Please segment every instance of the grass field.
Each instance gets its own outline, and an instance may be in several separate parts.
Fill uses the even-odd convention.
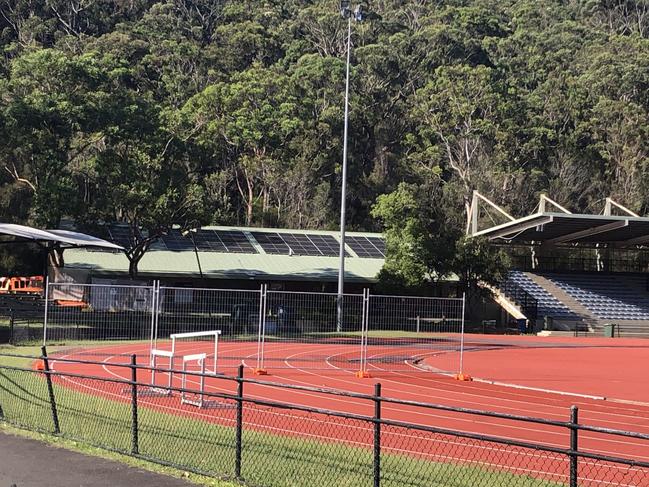
[[[352,446],[346,443],[335,443],[303,439],[284,435],[274,435],[244,426],[242,475],[244,482],[254,485],[291,486],[334,485],[347,486],[372,485],[372,453],[370,449]],[[235,432],[234,428],[199,420],[182,415],[170,414],[146,407],[139,407],[139,443],[141,456],[189,470],[227,479],[233,477]],[[54,386],[63,438],[128,454],[131,446],[131,407],[127,401],[115,401],[89,394],[55,383]],[[407,455],[383,454],[382,459],[382,486],[435,486],[462,487],[485,486],[554,487],[558,484],[478,467],[459,466],[451,463],[438,463]],[[41,374],[0,368],[0,403],[5,421],[24,428],[46,432],[52,431],[52,419],[46,383]],[[29,360],[0,356],[0,365],[19,367],[30,366]],[[28,355],[40,353],[37,347],[4,349],[3,351]],[[209,481],[210,485],[233,485],[229,482],[215,484]],[[113,392],[118,393],[121,385],[115,384]]]

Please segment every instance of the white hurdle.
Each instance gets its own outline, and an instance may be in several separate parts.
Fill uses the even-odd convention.
[[[214,376],[206,371],[206,363],[207,353],[196,354],[186,355],[182,357],[181,399],[181,404],[202,408],[214,408],[227,409],[236,407],[236,403],[221,402],[217,400],[205,400],[205,380],[206,376]],[[188,387],[188,375],[200,377],[198,390],[194,390]],[[199,371],[187,371],[187,364],[191,362],[197,362],[199,366]]]
[[[151,352],[151,391],[155,393],[166,395],[171,395],[171,390],[173,377],[174,357],[173,353],[165,350],[153,349]],[[158,387],[155,380],[158,361],[158,357],[165,357],[169,359],[168,364],[168,368],[169,370],[168,375],[167,388]]]
[[[200,353],[198,354],[186,355],[182,357],[182,368],[181,391],[181,404],[186,404],[202,408],[204,405],[204,398],[205,382],[206,368],[205,363],[207,355],[206,353]],[[189,398],[192,393],[187,390],[187,362],[198,362],[200,370],[200,376],[199,391],[192,394],[197,395],[198,399]]]
[[[218,341],[221,334],[221,330],[213,330],[209,331],[179,333],[171,334],[170,337],[172,341],[171,353],[175,355],[176,351],[176,340],[179,339],[185,338],[214,337],[213,354],[214,359],[213,362],[213,367],[209,370],[205,369],[205,373],[216,375],[217,373]]]
[[[171,344],[171,350],[165,350],[154,348],[150,349],[151,383],[151,388],[144,394],[149,395],[171,395],[171,389],[173,382],[173,372],[177,353],[176,346],[177,340],[185,338],[212,337],[214,341],[213,348],[214,358],[212,367],[208,371],[206,365],[208,353],[202,353],[183,356],[183,372],[185,371],[185,365],[187,361],[199,361],[201,368],[201,375],[217,375],[218,339],[221,334],[221,330],[212,330],[208,331],[181,333],[170,334]],[[159,357],[164,357],[168,359],[168,379],[166,388],[156,385],[156,374]],[[201,376],[201,391],[204,386],[204,378]],[[183,389],[187,376],[183,373]],[[201,404],[203,403],[202,394],[201,396]]]

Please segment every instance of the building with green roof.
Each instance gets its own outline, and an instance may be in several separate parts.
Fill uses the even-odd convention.
[[[295,290],[335,291],[339,264],[339,232],[329,231],[273,229],[238,227],[210,226],[183,233],[175,229],[159,239],[144,256],[138,266],[138,279],[144,281],[158,279],[170,285],[240,288],[256,288],[263,282],[276,289]],[[91,249],[70,249],[65,251],[63,268],[50,270],[50,279],[89,283],[104,282],[122,282],[128,279],[129,261],[123,253]],[[345,281],[350,292],[375,284],[385,258],[385,241],[380,233],[346,232]],[[125,247],[129,246],[129,233],[126,227],[115,225],[106,228],[105,238]]]

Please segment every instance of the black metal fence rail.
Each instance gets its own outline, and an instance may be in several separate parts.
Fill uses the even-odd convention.
[[[48,358],[45,352],[40,358],[0,353],[1,362],[13,361],[17,365],[0,365],[0,418],[21,427],[49,432],[122,453],[208,475],[239,480],[248,485],[374,485],[532,486],[649,485],[649,462],[636,459],[649,456],[649,435],[578,423],[578,408],[571,408],[567,422],[383,397],[379,383],[371,395],[326,388],[283,384],[244,377],[240,366],[237,376],[209,376],[218,383],[219,391],[203,391],[203,409],[180,403],[180,396],[197,396],[202,392],[192,385],[202,379],[198,372],[185,372],[189,387],[154,388],[146,381],[153,368],[137,364],[133,355],[128,363],[109,365],[122,373],[110,378],[51,369],[51,362],[103,366],[103,362]],[[411,414],[442,412],[478,418],[491,418],[522,425],[539,425],[561,432],[564,446],[421,424],[391,417],[394,407]],[[637,458],[601,454],[579,446],[585,432],[634,444]],[[296,404],[282,398],[305,394],[327,398],[327,408]],[[24,366],[41,360],[40,370]],[[179,370],[159,369],[155,372],[181,374]]]
[[[0,343],[5,342],[13,344],[38,340],[42,338],[44,306],[44,302],[39,296],[23,296],[5,295],[0,297]]]

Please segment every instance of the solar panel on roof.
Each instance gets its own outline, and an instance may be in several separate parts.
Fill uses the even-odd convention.
[[[294,255],[315,256],[321,256],[323,255],[315,244],[310,239],[307,235],[301,234],[280,234],[280,236],[293,252]]]
[[[130,230],[127,226],[121,225],[102,225],[90,233],[91,235],[111,242],[119,245],[127,249],[131,248],[134,244]],[[98,247],[88,247],[87,250],[93,252],[117,252],[114,250]]]
[[[379,237],[367,237],[367,238],[377,249],[377,250],[383,254],[383,257],[385,257],[386,251],[386,246],[385,241],[383,238]]]
[[[247,253],[254,254],[258,253],[246,236],[242,231],[215,231],[215,233],[220,238],[229,253]]]
[[[194,234],[194,238],[198,250],[206,252],[228,252],[228,249],[215,230],[204,230],[202,229]]]
[[[169,251],[182,251],[191,250],[194,248],[190,236],[184,237],[179,230],[171,230],[165,235],[163,235],[160,239]]]
[[[87,233],[98,238],[105,239],[103,240],[111,241],[111,236],[106,226],[103,225],[99,227],[88,232]],[[107,249],[99,247],[89,247],[85,249],[90,252],[114,252],[114,251]]]
[[[349,236],[346,238],[346,242],[359,257],[366,258],[383,258],[384,254],[366,237],[353,236]]]
[[[289,255],[289,247],[278,233],[260,232],[252,232],[253,237],[254,237],[267,254],[282,255]]]
[[[324,256],[339,256],[340,243],[331,235],[309,234],[308,237],[312,242]],[[349,255],[346,252],[345,255]]]
[[[170,231],[151,246],[152,249],[157,250],[182,251],[193,250],[195,245],[197,250],[204,252],[241,253],[249,253],[254,254],[258,253],[242,232],[238,231],[221,231],[200,229],[190,234],[183,235],[179,230],[174,229]]]

